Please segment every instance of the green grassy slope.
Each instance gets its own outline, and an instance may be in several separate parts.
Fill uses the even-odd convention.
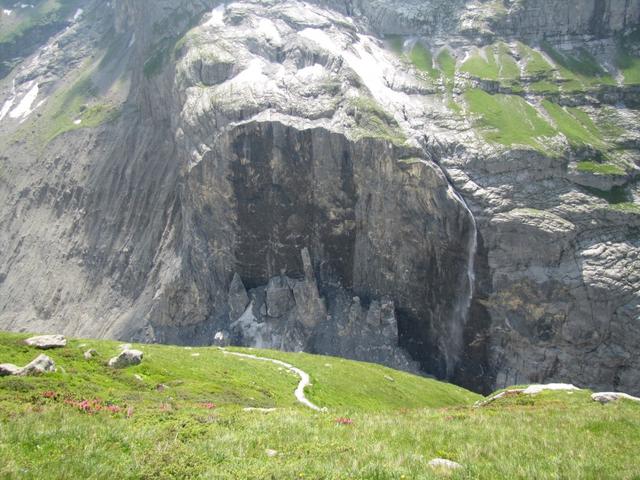
[[[410,48],[403,37],[389,38],[389,48],[414,66],[424,81],[437,86],[452,111],[470,118],[474,127],[487,142],[506,147],[521,146],[554,157],[565,156],[571,151],[580,157],[587,149],[603,161],[626,173],[624,155],[615,144],[619,134],[607,131],[608,127],[585,107],[564,107],[567,95],[577,98],[576,105],[585,104],[580,99],[586,95],[594,95],[617,88],[621,91],[637,84],[640,77],[640,59],[635,57],[637,37],[618,39],[618,53],[613,66],[603,62],[584,49],[562,51],[547,42],[536,45],[527,45],[518,41],[508,43],[501,41],[457,53],[455,58],[449,48],[438,48],[419,42]]]
[[[28,378],[0,377],[0,478],[118,478],[307,479],[556,478],[638,478],[640,471],[634,453],[640,450],[640,405],[626,402],[603,406],[591,401],[588,392],[541,394],[535,397],[503,399],[479,409],[471,404],[480,397],[460,388],[373,365],[313,355],[251,350],[253,354],[282,359],[310,373],[313,385],[306,390],[311,400],[328,408],[328,412],[316,413],[296,403],[292,393],[299,379],[276,365],[227,355],[217,349],[142,345],[146,357],[141,365],[115,371],[105,366],[105,361],[119,350],[116,342],[74,340],[64,349],[46,352],[58,363],[58,373]],[[24,364],[39,353],[21,343],[26,335],[0,334],[0,361]],[[437,456],[460,462],[464,468],[450,475],[434,471],[426,464]],[[271,413],[243,411],[246,406],[278,407]],[[85,361],[81,352],[94,347],[101,356]],[[82,409],[81,400],[90,400],[87,412]],[[103,408],[95,412],[96,397]]]

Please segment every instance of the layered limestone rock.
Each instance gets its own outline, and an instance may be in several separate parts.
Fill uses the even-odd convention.
[[[120,0],[91,4],[84,18],[52,37],[40,52],[18,66],[0,85],[0,144],[3,153],[0,195],[0,328],[200,345],[217,342],[339,355],[434,374],[482,391],[520,383],[559,381],[638,393],[640,215],[636,211],[640,137],[637,88],[619,71],[588,80],[533,47],[547,38],[557,47],[559,61],[586,47],[595,60],[614,58],[618,39],[638,23],[639,1],[580,2],[367,0],[302,2],[175,0],[148,1]],[[549,122],[543,137],[506,142],[492,125],[478,127],[479,108],[468,92],[487,102],[487,92],[515,107],[510,115],[528,115],[526,126]],[[614,140],[599,139],[591,123],[605,126]],[[490,71],[492,50],[502,65],[495,75]],[[395,40],[408,55],[397,55],[389,46]],[[582,128],[562,125],[585,118]],[[531,58],[539,60],[533,73],[527,69]],[[509,67],[517,81],[502,78]],[[615,153],[617,165],[602,166]]]

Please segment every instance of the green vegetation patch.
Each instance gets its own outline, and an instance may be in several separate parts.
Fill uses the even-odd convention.
[[[492,142],[508,146],[517,144],[530,146],[536,149],[546,150],[544,138],[556,136],[556,132],[538,113],[535,108],[528,104],[523,98],[513,95],[491,95],[479,89],[471,89],[465,92],[465,99],[470,111],[478,117],[478,124],[485,138]]]
[[[97,90],[92,81],[90,72],[86,72],[74,83],[68,89],[56,94],[49,102],[46,112],[45,141],[47,143],[65,132],[82,128],[93,128],[117,118],[119,111],[116,107],[103,101],[100,97]]]
[[[560,132],[575,146],[590,145],[602,149],[606,146],[600,132],[588,115],[584,112],[576,108],[563,107],[547,100],[543,100],[542,104],[547,113],[551,116]]]
[[[640,205],[635,203],[629,202],[621,202],[623,203],[618,203],[610,206],[613,208],[613,209],[627,213],[640,214]]]
[[[609,163],[602,163],[591,161],[582,161],[577,164],[577,170],[581,172],[592,173],[596,174],[603,175],[626,176],[626,171],[622,168],[616,165]]]
[[[616,57],[616,66],[621,72],[624,78],[624,83],[628,85],[633,85],[640,84],[640,58],[631,55],[620,49]]]
[[[605,71],[594,56],[584,49],[579,49],[571,54],[565,52],[561,52],[554,48],[550,43],[543,41],[541,45],[546,54],[555,62],[561,78],[563,82],[563,90],[568,91],[583,91],[587,88],[603,85],[615,85],[615,81],[608,72]]]
[[[383,139],[395,144],[401,145],[406,142],[406,137],[393,117],[384,110],[373,98],[365,96],[359,96],[349,100],[348,112],[355,120],[357,127],[355,130],[356,137],[363,138],[371,137]]]
[[[310,374],[313,386],[308,396],[313,403],[332,408],[351,408],[370,411],[379,411],[388,408],[410,408],[429,407],[438,408],[455,405],[470,405],[480,397],[462,388],[427,378],[417,383],[414,375],[384,367],[332,357],[325,357],[323,363],[318,362],[318,356],[301,353],[294,354],[274,351],[270,351],[266,355],[292,364]],[[408,159],[406,164],[419,163],[421,159]],[[245,349],[237,349],[246,353],[253,353]]]
[[[485,49],[477,50],[461,65],[460,71],[463,72],[468,73],[478,78],[492,80],[498,80],[498,67],[493,54]]]
[[[456,61],[449,50],[447,48],[443,48],[439,53],[436,58],[436,64],[439,69],[444,73],[445,79],[449,84],[453,84],[455,78],[456,68]]]
[[[521,42],[517,42],[517,49],[519,54],[525,63],[524,71],[527,76],[531,77],[542,76],[551,78],[553,76],[554,68],[544,57],[539,51]]]
[[[400,35],[387,35],[385,38],[388,45],[390,49],[398,55],[402,55],[404,52],[404,47],[405,37]]]
[[[481,79],[497,81],[509,81],[514,82],[519,79],[520,73],[517,63],[511,54],[509,46],[502,41],[491,46],[475,50],[473,54],[462,64],[460,71]]]
[[[541,80],[536,82],[535,82],[530,85],[530,89],[532,92],[544,95],[545,94],[555,94],[559,93],[560,89],[558,84],[551,81],[545,80]]]
[[[440,74],[437,69],[434,69],[432,53],[418,41],[409,52],[409,57],[411,61],[417,69],[427,74],[430,78],[435,79],[439,78]]]
[[[81,4],[80,0],[34,0],[27,3],[35,6],[22,8],[19,6],[28,4],[19,2],[11,2],[3,8],[13,9],[13,13],[6,23],[1,23],[0,36],[0,47],[4,44],[13,43],[17,39],[28,34],[33,28],[42,27],[62,21],[73,13],[73,11]],[[13,17],[20,20],[10,22]],[[18,8],[13,7],[17,4]]]

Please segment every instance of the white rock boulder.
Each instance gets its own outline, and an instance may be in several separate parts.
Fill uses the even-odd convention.
[[[61,348],[66,346],[67,342],[66,338],[62,335],[44,335],[40,336],[37,336],[24,340],[27,345],[41,349],[46,349]]]
[[[591,395],[592,400],[596,401],[602,404],[605,404],[617,401],[621,399],[629,400],[633,401],[640,402],[640,398],[629,395],[629,394],[617,392],[599,392]]]
[[[42,354],[24,367],[19,367],[13,364],[0,364],[0,376],[25,376],[57,371],[56,370],[55,363],[49,356]]]
[[[23,376],[45,373],[52,372],[56,372],[55,362],[49,357],[47,355],[41,354],[34,360],[21,369],[18,375]]]
[[[13,364],[7,364],[0,364],[0,377],[5,376],[19,375],[18,374],[21,369],[17,366]]]
[[[464,467],[459,464],[450,460],[439,458],[431,460],[428,464],[429,466],[435,469],[452,470],[456,470]]]
[[[555,384],[537,385],[531,385],[522,391],[522,394],[529,395],[537,394],[546,391],[577,391],[581,390],[581,389],[571,384],[567,384],[553,383]]]
[[[143,352],[138,350],[129,349],[125,349],[117,356],[110,359],[108,363],[109,366],[115,368],[124,368],[129,366],[136,365],[140,364],[143,358]]]

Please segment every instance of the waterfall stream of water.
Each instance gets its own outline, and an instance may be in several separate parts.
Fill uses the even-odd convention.
[[[442,341],[446,358],[447,377],[451,377],[454,373],[454,369],[459,360],[464,344],[464,328],[468,320],[471,304],[473,299],[475,282],[475,257],[477,250],[477,224],[472,212],[460,194],[450,185],[451,193],[455,197],[463,208],[467,213],[472,226],[472,230],[469,236],[467,244],[467,262],[466,275],[462,280],[462,287],[465,290],[464,295],[458,295],[456,299],[452,317],[449,323],[447,331],[449,338],[443,338]]]

